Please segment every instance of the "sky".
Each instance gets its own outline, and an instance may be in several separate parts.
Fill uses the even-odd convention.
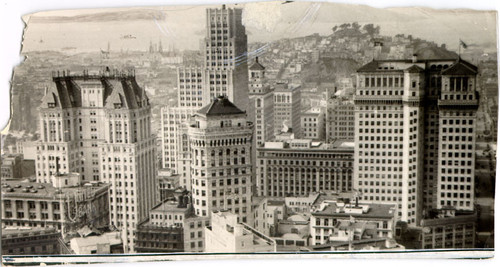
[[[477,11],[468,9],[452,10],[443,10],[420,7],[412,8],[407,7],[380,9],[363,5],[358,5],[312,2],[297,2],[285,4],[279,2],[232,4],[227,7],[243,7],[243,23],[246,27],[249,42],[270,42],[283,38],[304,36],[316,33],[323,35],[330,34],[333,26],[348,22],[357,22],[361,24],[373,23],[381,26],[381,34],[392,36],[399,33],[410,34],[439,44],[444,43],[452,50],[457,49],[460,38],[468,44],[476,45],[488,52],[496,51],[496,11]],[[107,49],[108,41],[112,51],[129,50],[147,50],[151,41],[156,42],[161,40],[164,48],[173,47],[180,49],[197,50],[205,33],[206,6],[165,6],[159,7],[98,9],[41,12],[23,16],[27,24],[24,37],[23,52],[47,50],[83,52]],[[136,38],[122,38],[126,35],[131,35]]]

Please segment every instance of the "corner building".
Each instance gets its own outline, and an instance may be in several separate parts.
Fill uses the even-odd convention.
[[[473,210],[474,190],[474,159],[476,111],[478,107],[478,95],[475,90],[477,67],[461,59],[419,60],[415,56],[410,60],[373,61],[358,69],[357,88],[355,98],[355,155],[354,188],[362,192],[364,200],[382,203],[398,203],[398,219],[416,226],[424,216],[426,210],[452,206],[459,210]]]
[[[229,210],[238,216],[238,222],[251,223],[251,205],[252,187],[251,176],[252,172],[251,155],[253,124],[246,120],[246,114],[238,108],[225,97],[219,97],[210,104],[199,110],[194,116],[194,120],[188,129],[189,143],[191,150],[191,160],[192,194],[194,210],[197,216],[210,216],[210,212],[216,210]]]

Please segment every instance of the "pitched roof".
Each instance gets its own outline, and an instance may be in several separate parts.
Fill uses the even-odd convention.
[[[113,104],[118,103],[122,104],[122,107],[133,109],[141,107],[141,102],[149,100],[144,90],[137,84],[135,77],[129,76],[115,76],[98,75],[86,76],[72,75],[74,76],[54,77],[53,79],[55,86],[51,87],[47,90],[47,94],[43,97],[41,107],[46,108],[51,104],[55,104],[55,107],[61,108],[82,107],[82,90],[87,86],[89,82],[94,84],[101,84],[103,91],[103,100],[106,107],[113,107]]]
[[[261,65],[258,61],[258,57],[256,57],[255,62],[248,68],[251,70],[265,70],[265,67]]]
[[[374,60],[366,64],[357,70],[359,72],[369,72],[378,70],[378,65],[379,65],[377,61]]]
[[[237,107],[224,96],[219,96],[213,100],[213,102],[206,106],[200,109],[197,113],[202,114],[207,116],[228,115],[241,114],[245,114],[245,112],[241,110]]]
[[[460,57],[455,64],[454,64],[450,67],[442,71],[442,75],[473,75],[477,74],[477,67],[468,62],[463,60]]]
[[[412,66],[406,69],[405,71],[411,73],[419,73],[423,71],[424,71],[424,69],[416,65],[412,65]]]

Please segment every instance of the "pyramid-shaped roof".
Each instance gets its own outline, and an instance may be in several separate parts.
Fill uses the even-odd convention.
[[[372,61],[366,64],[357,70],[359,72],[368,72],[377,71],[378,69],[379,63],[377,61],[373,60]]]
[[[255,70],[259,71],[261,70],[265,70],[265,67],[260,64],[258,60],[258,58],[257,56],[254,62],[249,68],[251,70]]]
[[[220,96],[213,100],[213,102],[206,106],[200,109],[197,113],[202,114],[206,116],[233,115],[238,114],[245,114],[245,112],[241,110],[237,107],[224,96]]]
[[[424,69],[416,65],[413,65],[411,66],[405,70],[406,72],[413,73],[419,73],[423,71],[424,71]]]
[[[478,74],[477,67],[470,63],[459,58],[456,63],[451,66],[448,68],[442,71],[442,75],[474,75]]]

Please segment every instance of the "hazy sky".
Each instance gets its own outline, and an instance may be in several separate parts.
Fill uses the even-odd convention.
[[[346,22],[373,23],[381,26],[381,34],[392,35],[399,33],[409,34],[441,44],[446,43],[450,49],[457,49],[459,38],[470,44],[479,45],[488,52],[496,50],[496,12],[465,10],[437,10],[425,8],[401,8],[379,9],[361,5],[304,2],[284,4],[276,2],[250,3],[229,6],[243,7],[243,22],[246,26],[249,42],[260,41],[267,42],[283,38],[309,35],[313,33],[330,34],[332,26]],[[109,41],[112,50],[147,50],[151,41],[155,42],[162,41],[164,49],[172,45],[179,49],[198,49],[205,32],[206,6],[169,6],[163,7],[128,8],[92,10],[53,11],[38,13],[23,17],[28,24],[25,33],[23,52],[38,50],[59,50],[73,46],[77,52],[106,49]],[[122,36],[131,34],[136,39],[126,39]]]

